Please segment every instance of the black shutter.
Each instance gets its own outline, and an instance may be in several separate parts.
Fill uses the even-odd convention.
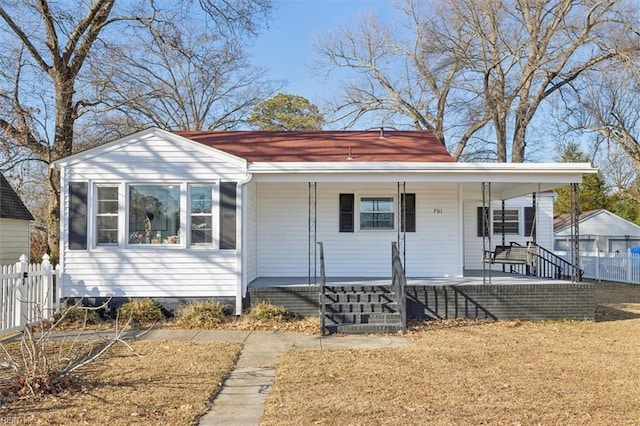
[[[532,234],[534,230],[535,216],[535,212],[533,207],[525,207],[524,209],[525,223],[525,237],[532,237]]]
[[[69,250],[87,250],[87,206],[88,182],[73,182],[69,184],[69,216],[68,220],[69,236]]]
[[[220,249],[236,249],[236,182],[222,182],[220,186]]]
[[[477,236],[480,237],[489,236],[489,224],[488,207],[477,207]],[[484,224],[484,230],[483,227],[483,218],[486,214],[487,220]]]
[[[340,194],[339,197],[339,232],[354,232],[354,194]]]
[[[416,232],[416,197],[415,193],[407,193],[405,194],[401,194],[401,199],[404,203],[404,214],[401,213],[401,231],[406,232]]]

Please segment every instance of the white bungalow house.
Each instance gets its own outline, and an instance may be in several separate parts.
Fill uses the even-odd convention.
[[[233,302],[239,314],[251,283],[293,280],[315,283],[319,272],[317,242],[323,242],[327,277],[390,277],[391,242],[399,242],[407,278],[462,278],[466,271],[483,269],[483,249],[488,241],[480,219],[484,206],[492,205],[488,226],[493,246],[502,243],[502,228],[506,235],[506,243],[537,239],[539,244],[552,249],[552,201],[547,190],[581,181],[583,174],[596,172],[589,164],[512,164],[455,162],[431,132],[423,131],[215,132],[171,132],[149,129],[57,161],[52,165],[61,170],[61,265],[63,276],[63,297],[152,297],[160,299],[217,298]]]
[[[0,172],[0,265],[15,264],[21,255],[30,256],[30,222],[34,218],[4,176]]]
[[[640,246],[640,226],[625,219],[605,209],[599,209],[580,213],[578,219],[580,232],[579,237],[580,252],[587,253],[594,253],[599,252],[604,254],[625,253],[631,248]],[[570,214],[562,214],[554,217],[554,250],[560,254],[569,253],[572,242],[570,218]]]

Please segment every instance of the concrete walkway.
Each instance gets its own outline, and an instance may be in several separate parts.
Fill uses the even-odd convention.
[[[326,337],[305,335],[306,334],[258,331],[188,330],[152,330],[140,338],[147,340],[219,341],[244,343],[236,366],[224,383],[220,392],[213,401],[210,411],[198,423],[203,426],[216,425],[257,425],[263,412],[263,403],[272,386],[278,356],[286,350],[301,349],[316,349],[320,350],[341,349],[371,349],[402,346],[409,343],[409,339],[399,336],[379,335]]]

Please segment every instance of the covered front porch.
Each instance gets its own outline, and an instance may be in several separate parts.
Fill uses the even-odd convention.
[[[511,319],[534,320],[593,320],[595,316],[594,288],[592,283],[517,275],[493,271],[490,283],[484,278],[482,270],[465,270],[461,277],[406,278],[406,310],[408,319],[422,320],[427,319],[453,319],[457,318],[507,320]],[[320,292],[319,282],[312,282],[306,277],[260,277],[250,283],[245,304],[249,306],[263,300],[286,307],[291,311],[304,316],[319,316]],[[391,286],[391,278],[377,277],[327,277],[327,286],[344,288],[375,287]]]

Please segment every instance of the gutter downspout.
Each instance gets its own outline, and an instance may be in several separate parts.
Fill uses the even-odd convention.
[[[248,220],[247,209],[247,196],[246,185],[252,180],[253,176],[251,173],[247,173],[245,177],[237,183],[241,195],[240,208],[240,228],[239,232],[240,236],[239,241],[240,241],[239,248],[236,255],[237,273],[236,298],[236,315],[242,315],[242,304],[245,287],[248,285],[247,280],[247,272],[245,266],[247,259],[245,248],[247,240],[247,224]]]

